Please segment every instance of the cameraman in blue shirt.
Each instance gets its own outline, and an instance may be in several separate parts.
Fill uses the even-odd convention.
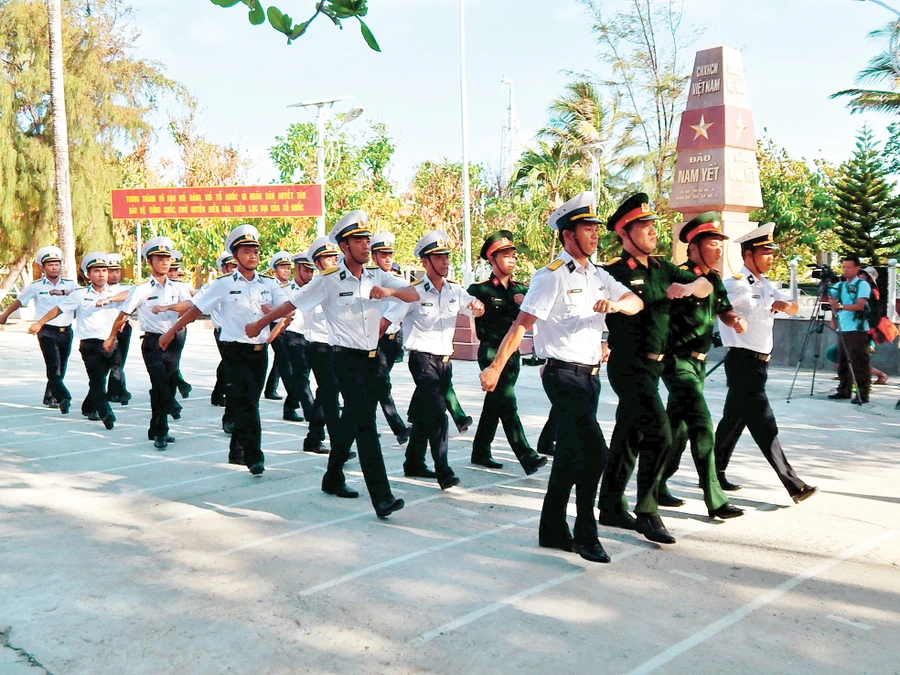
[[[869,314],[868,302],[871,295],[871,285],[859,277],[861,266],[859,258],[856,254],[850,254],[843,258],[842,263],[843,280],[830,289],[828,301],[831,306],[838,332],[839,362],[838,374],[840,379],[837,392],[829,396],[830,399],[850,399],[854,380],[857,386],[857,395],[851,402],[855,404],[869,403],[870,379],[868,320]]]

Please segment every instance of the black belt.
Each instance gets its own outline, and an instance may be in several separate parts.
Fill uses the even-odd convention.
[[[384,339],[391,340],[396,340],[397,336],[397,333],[394,333],[390,334],[385,334],[382,336]]]
[[[438,361],[445,363],[449,361],[451,357],[450,355],[437,355],[424,352],[416,350],[410,350],[410,355],[417,355],[423,357],[427,359]]]
[[[268,344],[255,344],[245,343],[230,341],[221,341],[222,345],[233,347],[237,347],[247,351],[251,351],[256,352],[263,351],[267,348]]]
[[[684,359],[691,358],[701,362],[705,361],[709,355],[705,352],[691,351],[685,351],[683,352],[676,352],[676,355]]]
[[[766,354],[752,350],[744,348],[732,347],[730,349],[745,353],[753,358],[763,362],[769,362],[771,358],[771,354]]]
[[[70,326],[50,326],[46,325],[42,326],[41,330],[48,329],[46,330],[57,331],[61,333],[64,333],[72,329]]]
[[[377,355],[377,350],[365,350],[350,348],[339,346],[332,346],[333,351],[337,353],[342,353],[368,359],[375,358]]]
[[[546,361],[546,367],[557,368],[567,370],[580,374],[598,375],[600,368],[599,364],[595,365],[588,365],[572,363],[550,358],[549,357]]]

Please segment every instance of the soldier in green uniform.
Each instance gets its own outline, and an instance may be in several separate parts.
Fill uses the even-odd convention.
[[[519,307],[529,287],[512,279],[512,273],[516,265],[516,249],[511,231],[501,230],[487,237],[481,249],[480,257],[491,264],[492,272],[487,280],[469,285],[468,293],[482,302],[485,308],[484,314],[474,320],[479,341],[478,362],[482,371],[492,363],[500,344],[519,313]],[[505,365],[495,389],[485,395],[482,412],[475,435],[471,458],[472,463],[495,469],[503,468],[491,455],[491,446],[499,421],[503,426],[509,444],[527,475],[531,475],[547,463],[547,458],[539,455],[530,447],[517,412],[517,404],[514,387],[520,371],[520,353],[515,351]]]
[[[606,264],[606,271],[643,300],[644,310],[634,315],[612,314],[608,317],[610,357],[608,363],[608,378],[619,399],[615,427],[599,496],[600,524],[636,530],[653,542],[672,544],[675,540],[665,527],[658,513],[657,492],[671,447],[672,437],[667,414],[659,395],[659,384],[668,337],[671,300],[688,296],[707,297],[712,291],[712,284],[707,280],[651,254],[656,249],[657,235],[654,223],[657,217],[650,209],[647,194],[640,193],[628,198],[608,220],[607,228],[618,235],[624,249],[621,257]],[[638,459],[636,519],[630,515],[624,492]]]
[[[744,511],[729,503],[717,479],[714,450],[715,441],[712,420],[703,394],[705,377],[705,361],[712,344],[713,329],[717,318],[740,334],[747,328],[746,320],[734,312],[722,280],[715,269],[723,255],[723,241],[729,238],[722,233],[721,213],[707,211],[685,224],[680,231],[679,240],[688,245],[688,259],[679,267],[709,280],[714,290],[707,298],[690,297],[672,302],[668,347],[662,377],[669,391],[667,410],[672,431],[672,448],[658,493],[658,501],[661,506],[675,507],[684,505],[684,500],[674,497],[667,488],[666,482],[677,470],[689,439],[709,516],[727,519],[743,515]]]

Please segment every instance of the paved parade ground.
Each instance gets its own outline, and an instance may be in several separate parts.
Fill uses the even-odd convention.
[[[220,429],[221,410],[208,403],[218,357],[210,330],[191,326],[181,370],[194,388],[171,432],[178,440],[162,453],[146,440],[150,389],[135,333],[126,370],[132,403],[114,408],[118,421],[112,432],[78,414],[87,383],[78,349],[73,350],[66,381],[75,398],[69,416],[40,406],[45,380],[37,340],[12,321],[0,338],[0,673],[108,674],[219,673],[900,673],[900,419],[898,387],[873,387],[872,404],[863,409],[824,399],[832,389],[831,372],[821,376],[810,399],[808,374],[801,374],[802,394],[784,403],[793,371],[772,370],[769,390],[788,457],[799,475],[822,493],[795,506],[746,432],[727,476],[745,486],[732,499],[747,515],[724,523],[708,520],[689,455],[672,483],[673,492],[689,501],[685,507],[660,511],[678,544],[663,548],[634,533],[600,527],[601,541],[614,560],[608,565],[589,564],[576,555],[537,547],[537,521],[550,467],[526,478],[503,439],[495,442],[494,457],[506,463],[501,471],[468,464],[474,430],[451,438],[450,459],[463,484],[442,494],[435,482],[402,477],[403,454],[379,412],[381,438],[395,493],[407,506],[384,522],[375,518],[356,461],[349,463],[348,482],[364,494],[357,501],[328,497],[318,487],[328,458],[301,452],[306,425],[281,421],[281,402],[261,402],[266,473],[254,479],[245,468],[227,465],[228,438]],[[536,368],[522,368],[518,403],[529,438],[535,443],[549,407]],[[482,400],[475,363],[454,362],[454,383],[465,410],[477,420]],[[604,377],[599,416],[607,441],[612,431],[616,400]],[[394,398],[404,412],[413,389],[404,362],[394,369]],[[726,392],[721,368],[708,382],[708,401],[717,422]]]

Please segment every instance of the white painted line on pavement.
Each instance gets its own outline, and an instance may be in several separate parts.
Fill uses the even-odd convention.
[[[802,583],[836,566],[850,558],[866,552],[891,539],[898,534],[898,530],[889,530],[876,537],[851,547],[791,578],[733,612],[666,650],[632,670],[628,675],[643,675],[654,671],[745,618],[753,612],[768,604]]]
[[[516,527],[538,521],[541,516],[534,516],[522,520],[496,527],[486,531],[462,537],[405,554],[383,562],[363,568],[309,588],[299,592],[298,596],[308,596],[369,574],[428,554],[458,546],[466,543],[497,534]]]
[[[151,460],[143,462],[100,470],[91,470],[75,474],[74,477],[87,477],[95,475],[101,475],[118,472],[123,470],[157,464],[161,464],[169,462],[179,462],[188,459],[207,456],[215,454],[221,454],[222,450],[216,450],[182,456],[170,455],[160,455]]]
[[[226,505],[207,504],[209,508],[175,517],[170,518],[157,523],[154,527],[185,520],[216,512],[224,513],[228,509],[269,500],[281,497],[308,492],[315,490],[319,490],[320,486],[316,485],[273,494],[265,495],[244,500]]]
[[[673,569],[669,571],[670,573],[692,579],[698,581],[707,581],[707,577],[699,574],[691,573]]]
[[[54,455],[30,458],[26,461],[33,462],[39,462],[45,460],[63,458],[85,454],[89,454],[109,450],[114,450],[152,443],[152,441],[146,440],[125,444],[116,444],[104,447],[58,454]],[[211,437],[217,435],[217,433],[208,433],[206,434],[198,434],[190,435],[189,438]]]
[[[866,624],[858,622],[853,621],[833,614],[829,614],[826,618],[844,624],[857,628],[864,630],[869,630],[873,629],[873,626]]]
[[[345,522],[371,516],[372,512],[368,510],[328,521],[313,524],[293,530],[255,540],[221,552],[220,555],[227,556],[238,552],[309,532]],[[459,491],[463,494],[483,490],[525,480],[532,477],[522,476],[510,480],[500,481],[470,488]],[[405,508],[442,498],[443,494],[439,493],[405,503]]]
[[[469,517],[477,517],[481,515],[474,511],[469,510],[457,507],[453,508],[459,513],[465,515]]]
[[[28,409],[37,408],[34,406],[24,404],[20,404],[8,402],[0,402],[0,406],[23,409]]]

